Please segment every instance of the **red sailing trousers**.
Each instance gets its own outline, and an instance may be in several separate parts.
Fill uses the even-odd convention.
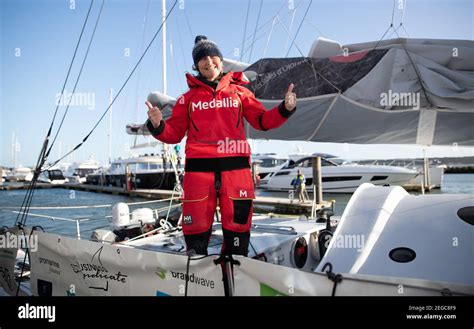
[[[223,253],[247,255],[253,209],[254,189],[250,168],[213,172],[186,172],[184,176],[183,188],[184,192],[182,199],[183,203],[183,217],[182,226],[188,251],[192,249],[198,254],[207,254],[207,248],[211,234],[211,228],[214,220],[217,203],[220,207],[222,227],[224,236]]]

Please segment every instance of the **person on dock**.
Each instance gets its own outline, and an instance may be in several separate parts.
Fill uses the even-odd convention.
[[[296,178],[293,179],[291,183],[294,189],[295,189],[299,199],[299,202],[305,202],[306,200],[305,194],[306,192],[305,184],[306,182],[305,178],[300,169],[299,171],[298,169]]]
[[[250,147],[246,139],[243,119],[247,120],[253,128],[263,131],[280,127],[296,110],[296,95],[293,91],[294,85],[290,84],[283,101],[272,109],[267,111],[250,90],[242,86],[248,82],[242,72],[223,72],[223,56],[217,45],[203,36],[196,36],[192,54],[196,75],[186,74],[189,90],[177,99],[170,118],[164,121],[160,109],[147,101],[148,115],[147,128],[156,139],[169,144],[177,144],[187,135],[185,150],[186,157],[183,187],[183,216],[182,227],[188,252],[206,255],[215,211],[218,202],[220,208],[224,240],[222,250],[222,254],[235,254],[247,256],[250,237],[250,232],[253,209],[254,189],[250,166]]]

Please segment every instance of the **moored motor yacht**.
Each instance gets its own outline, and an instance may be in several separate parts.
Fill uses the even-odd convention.
[[[120,187],[125,187],[127,180],[127,172],[130,177],[132,188],[137,189],[173,189],[175,184],[175,173],[169,161],[164,162],[162,156],[151,154],[146,154],[142,156],[119,159],[112,162],[108,170],[104,170],[87,175],[87,183],[95,185],[104,185]]]
[[[419,175],[416,170],[399,167],[375,165],[361,165],[325,157],[321,157],[321,165],[323,192],[330,193],[353,193],[362,183],[371,183],[375,185],[402,185]],[[313,188],[313,166],[312,161],[314,155],[301,158],[295,161],[290,160],[278,170],[266,176],[260,183],[260,187],[264,189],[278,191],[286,191],[293,188],[291,183],[296,176],[299,169],[306,178],[306,189],[311,192]]]
[[[258,154],[252,155],[252,163],[254,163],[258,166],[256,167],[258,176],[262,179],[273,172],[279,169],[283,165],[288,162],[289,158],[283,156],[279,156],[274,153],[268,153],[266,154]]]
[[[6,176],[6,180],[10,182],[28,182],[32,180],[33,176],[33,170],[27,167],[18,167],[14,169]]]

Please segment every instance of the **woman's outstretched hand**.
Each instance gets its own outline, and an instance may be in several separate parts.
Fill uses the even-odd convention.
[[[148,117],[151,122],[152,123],[154,128],[158,128],[159,127],[162,120],[162,114],[159,108],[158,107],[154,107],[149,101],[146,101],[145,103],[148,108]]]
[[[294,85],[295,84],[291,83],[285,96],[285,106],[287,110],[291,112],[292,111],[295,109],[297,101],[296,93],[293,92]]]

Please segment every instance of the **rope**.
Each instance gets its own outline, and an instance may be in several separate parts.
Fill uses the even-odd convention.
[[[28,255],[29,262],[30,260],[29,246],[26,242],[26,248],[24,258],[22,264],[19,280],[16,293],[16,298],[17,296],[18,298],[21,285],[23,273],[24,273],[24,269],[26,264],[26,259]],[[34,226],[31,231],[29,236],[27,240],[29,242],[33,233],[37,227],[38,226]],[[25,235],[23,227],[20,227],[20,229],[23,233],[23,235]]]
[[[325,272],[328,278],[329,279],[334,282],[334,283],[331,296],[335,296],[337,285],[338,284],[343,280],[343,278],[341,274],[336,274],[333,272],[332,271],[332,265],[330,262],[326,262],[322,269],[322,273],[326,269],[324,268],[329,267],[329,270]]]
[[[192,252],[189,252],[186,266],[186,270],[185,281],[186,281],[185,286],[185,297],[187,297],[188,287],[189,278],[189,274],[190,264],[191,260],[200,260],[208,257],[215,256],[221,256],[218,254],[214,254],[206,255],[195,258],[190,258],[195,255],[194,252],[194,250],[190,251]]]
[[[191,252],[188,254],[186,267],[185,282],[185,297],[187,297],[188,288],[189,276],[190,263],[192,254]]]

